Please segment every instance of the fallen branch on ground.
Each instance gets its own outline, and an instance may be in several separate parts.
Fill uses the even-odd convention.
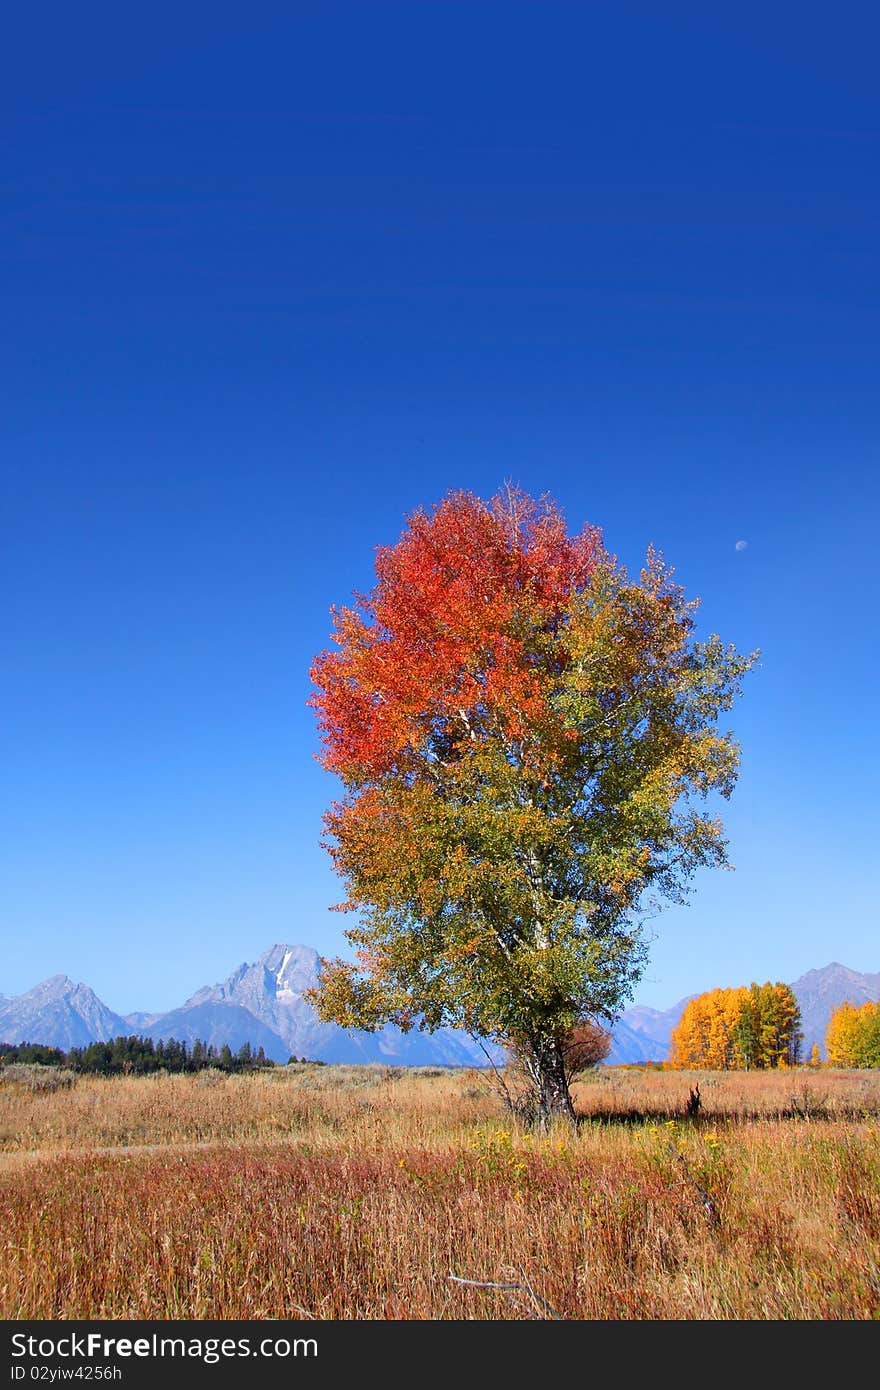
[[[556,1320],[563,1320],[561,1315],[545,1300],[533,1290],[527,1282],[521,1283],[505,1283],[490,1281],[480,1281],[456,1276],[450,1272],[447,1277],[456,1284],[483,1289],[490,1289],[497,1290],[507,1293],[526,1293],[534,1302],[546,1311],[550,1318]]]
[[[670,1151],[680,1164],[687,1180],[699,1196],[708,1218],[710,1225],[716,1225],[718,1221],[717,1211],[709,1194],[697,1181],[691,1172],[683,1155],[674,1145],[669,1144]]]

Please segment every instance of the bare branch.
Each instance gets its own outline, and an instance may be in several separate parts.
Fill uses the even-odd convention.
[[[518,1292],[525,1293],[537,1304],[544,1309],[551,1319],[558,1320],[563,1320],[562,1316],[545,1300],[537,1294],[528,1282],[520,1283],[505,1283],[490,1281],[480,1281],[456,1276],[450,1272],[447,1277],[456,1284],[483,1289],[493,1289],[508,1293]]]
[[[674,1145],[669,1144],[670,1151],[680,1165],[688,1182],[697,1193],[706,1212],[710,1225],[716,1225],[718,1221],[717,1211],[713,1202],[707,1191],[701,1186],[693,1176],[683,1155]]]

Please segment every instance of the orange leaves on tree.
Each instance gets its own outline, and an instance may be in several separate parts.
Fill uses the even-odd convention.
[[[467,493],[453,493],[429,514],[417,511],[397,545],[378,550],[374,593],[335,614],[336,651],[324,651],[310,672],[318,691],[312,701],[323,737],[323,763],[328,770],[370,778],[407,765],[407,754],[423,748],[427,738],[445,737],[453,744],[484,733],[487,720],[518,741],[547,713],[546,685],[534,639],[536,631],[551,636],[571,595],[585,585],[594,567],[599,546],[598,532],[588,527],[578,537],[568,537],[562,516],[549,501],[539,502],[512,491],[488,504]]]

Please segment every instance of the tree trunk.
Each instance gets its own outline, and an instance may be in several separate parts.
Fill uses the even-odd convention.
[[[535,1126],[540,1132],[546,1132],[555,1119],[563,1119],[570,1123],[575,1122],[575,1113],[568,1085],[562,1048],[557,1040],[553,1039],[530,1042],[522,1050],[521,1060],[533,1092],[530,1097]]]

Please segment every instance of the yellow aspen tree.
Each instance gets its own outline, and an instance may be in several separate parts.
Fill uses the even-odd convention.
[[[826,1050],[830,1065],[837,1067],[857,1067],[859,1020],[859,1010],[847,1000],[831,1015],[826,1034]]]
[[[825,1040],[830,1064],[843,1067],[880,1067],[880,1002],[868,1001],[859,1008],[846,1001],[831,1015]]]
[[[706,1041],[703,1024],[705,1015],[704,996],[700,996],[687,1004],[679,1022],[671,1036],[670,1062],[673,1067],[681,1069],[689,1069],[701,1066],[706,1049]]]

